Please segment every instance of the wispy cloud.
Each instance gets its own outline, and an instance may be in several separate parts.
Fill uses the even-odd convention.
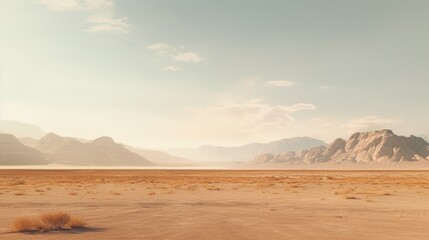
[[[128,18],[124,17],[115,17],[115,5],[113,0],[41,0],[38,2],[44,5],[50,10],[53,11],[76,11],[87,12],[89,17],[85,20],[91,25],[86,31],[94,33],[127,33],[129,28]]]
[[[173,71],[173,72],[181,70],[181,68],[176,66],[168,66],[166,67],[165,67],[161,70],[168,71]]]
[[[111,32],[124,33],[128,32],[128,27],[127,18],[113,18],[106,16],[92,16],[87,19],[87,22],[95,24],[93,26],[88,29],[87,30],[87,31],[92,32]]]
[[[384,118],[377,116],[366,116],[364,117],[350,120],[344,124],[343,123],[340,127],[344,128],[349,134],[361,131],[370,131],[388,128],[390,128],[392,124],[397,123],[402,121],[402,119],[396,119]]]
[[[192,52],[182,52],[184,53],[180,53],[173,55],[172,54],[172,58],[176,61],[183,62],[193,62],[197,63],[201,61],[202,59],[199,55],[198,53]]]
[[[171,47],[170,46],[170,45],[162,43],[158,43],[151,45],[147,46],[148,49],[151,50],[155,51],[158,55],[166,55],[168,54]]]
[[[320,89],[325,90],[327,90],[331,88],[331,87],[326,85],[322,85],[321,87],[320,85]]]
[[[202,134],[216,138],[236,138],[254,136],[266,136],[272,134],[278,134],[285,131],[285,129],[293,123],[293,113],[300,111],[311,110],[317,109],[314,105],[305,103],[300,103],[292,105],[271,105],[263,102],[259,98],[245,102],[232,102],[211,106],[189,109],[192,117],[189,121],[193,123],[189,130],[195,133]]]
[[[295,82],[284,80],[276,80],[272,81],[267,81],[266,84],[274,86],[283,87],[288,87],[295,86],[296,84]]]
[[[166,61],[170,61],[171,62],[173,60],[177,62],[188,62],[197,63],[203,60],[202,59],[201,57],[198,53],[189,51],[186,52],[184,51],[185,47],[183,46],[176,47],[165,43],[155,43],[147,46],[147,49],[154,52],[159,56],[163,56]],[[178,66],[171,65],[166,67],[162,68],[162,70],[167,71],[178,71],[182,69],[182,68]],[[176,63],[174,64],[178,64],[180,63]]]

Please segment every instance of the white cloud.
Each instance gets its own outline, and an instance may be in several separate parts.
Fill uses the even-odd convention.
[[[115,13],[115,8],[113,0],[41,0],[38,2],[44,5],[50,10],[55,11],[80,11],[87,12],[89,16],[85,21],[92,25],[87,29],[88,32],[97,33],[127,33],[129,28],[128,19],[125,17],[116,17],[114,11]]]
[[[148,49],[155,50],[163,50],[168,49],[171,47],[167,44],[161,43],[158,43],[151,45],[147,47]]]
[[[151,45],[147,47],[149,49],[155,51],[159,55],[167,55],[171,47],[170,46],[170,45],[162,43],[157,43],[152,45]]]
[[[87,22],[92,23],[94,23],[94,25],[86,31],[93,32],[113,32],[124,33],[128,32],[128,27],[127,18],[113,18],[109,16],[92,16],[87,19]]]
[[[287,108],[292,112],[294,112],[306,110],[315,110],[316,108],[313,104],[297,103],[299,104],[295,104]]]
[[[276,80],[274,81],[270,81],[266,82],[266,84],[274,86],[284,87],[288,87],[295,86],[296,84],[295,82],[283,80]]]
[[[172,55],[172,57],[175,61],[184,62],[194,62],[196,63],[201,61],[203,59],[197,53],[193,52],[185,52],[183,53],[179,53],[175,55]]]
[[[177,71],[181,70],[181,68],[176,66],[166,66],[168,67],[164,67],[163,70],[166,71]]]
[[[323,85],[319,87],[321,88],[319,89],[326,90],[327,90],[331,88],[330,86]]]
[[[298,111],[311,110],[317,109],[314,105],[310,104],[300,103],[289,106],[285,105],[272,105],[264,103],[260,99],[255,99],[250,101],[241,103],[232,102],[200,108],[192,108],[190,111],[192,117],[188,120],[190,124],[187,134],[196,134],[201,137],[208,137],[212,139],[219,138],[230,139],[252,137],[257,138],[261,137],[265,138],[268,136],[277,136],[284,135],[285,130],[293,123],[293,113]]]

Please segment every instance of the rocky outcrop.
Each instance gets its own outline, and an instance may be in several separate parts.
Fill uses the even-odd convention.
[[[91,142],[84,143],[72,138],[66,137],[62,137],[52,133],[48,133],[45,137],[41,138],[37,144],[35,144],[35,148],[44,154],[49,162],[74,165],[85,165],[108,166],[138,166],[151,165],[151,162],[139,155],[130,151],[120,144],[116,143],[111,137],[100,137]]]
[[[47,164],[42,154],[36,150],[32,148],[28,147],[24,145],[14,136],[10,134],[0,134],[0,165],[34,165]]]
[[[342,139],[337,139],[326,147],[316,147],[307,151],[291,152],[276,155],[270,154],[264,154],[257,156],[253,162],[257,164],[276,163],[289,163],[293,164],[300,163],[311,164],[311,163],[334,162],[341,163],[345,162],[368,163],[374,162],[379,163],[404,162],[421,161],[429,161],[429,143],[422,138],[413,136],[407,137],[395,135],[391,130],[376,131],[359,133],[354,134],[346,141]]]

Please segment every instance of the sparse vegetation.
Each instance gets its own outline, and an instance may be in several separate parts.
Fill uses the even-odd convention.
[[[53,211],[55,212],[50,212],[42,214],[38,217],[20,217],[16,219],[12,222],[12,230],[16,232],[23,232],[44,231],[42,232],[49,231],[56,231],[65,229],[80,228],[85,227],[86,223],[81,217],[75,216],[63,211]]]
[[[42,224],[39,218],[29,217],[19,217],[12,222],[12,230],[18,232],[28,232],[40,230],[42,229]]]
[[[74,216],[72,216],[70,220],[67,224],[68,227],[71,228],[81,228],[85,227],[86,223],[86,222],[83,218]]]
[[[52,212],[46,213],[41,215],[40,218],[43,223],[45,229],[52,230],[58,230],[64,228],[65,225],[71,220],[71,216],[67,213],[62,211],[57,211],[59,212]]]

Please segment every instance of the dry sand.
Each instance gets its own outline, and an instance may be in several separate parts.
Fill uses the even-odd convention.
[[[429,171],[312,171],[192,170],[7,170],[0,170],[0,239],[215,239],[360,239],[423,239],[429,239]],[[10,223],[15,217],[36,215],[51,210],[65,210],[85,218],[89,225],[87,229],[58,232],[26,234],[10,232]]]

